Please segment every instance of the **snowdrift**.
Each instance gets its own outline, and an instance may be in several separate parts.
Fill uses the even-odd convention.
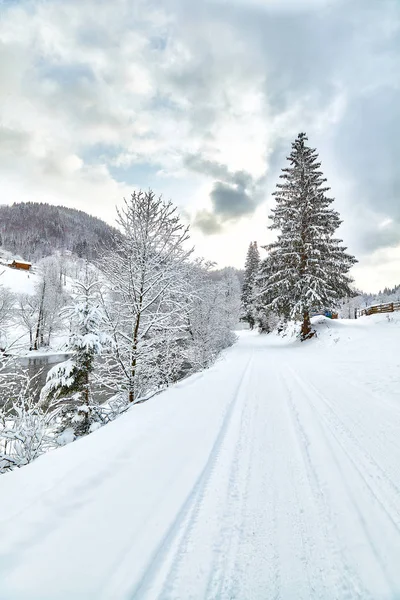
[[[322,316],[314,317],[312,323],[317,335],[312,342],[325,346],[330,346],[339,344],[341,351],[348,351],[352,353],[358,351],[364,356],[366,351],[374,352],[374,349],[379,349],[379,354],[388,350],[393,351],[394,347],[397,343],[397,337],[400,333],[400,310],[399,312],[387,313],[361,317],[355,320],[339,319],[330,319]]]

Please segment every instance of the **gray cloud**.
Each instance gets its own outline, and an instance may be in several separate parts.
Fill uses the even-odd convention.
[[[193,221],[193,226],[200,230],[200,231],[206,235],[214,235],[219,233],[222,231],[222,227],[217,216],[211,212],[204,210],[202,210],[197,212],[195,217]]]
[[[394,222],[387,226],[382,228],[378,227],[364,230],[360,237],[360,251],[363,253],[368,254],[379,248],[384,248],[395,247],[398,245],[400,238],[400,221]]]
[[[353,99],[334,137],[335,154],[346,177],[355,179],[360,197],[353,199],[357,202],[363,203],[379,212],[395,218],[400,218],[400,172],[399,167],[400,145],[400,91],[386,87],[367,94],[360,94]]]
[[[204,174],[208,175],[214,178],[221,179],[235,185],[246,187],[253,185],[253,178],[250,173],[242,170],[230,172],[226,165],[221,163],[204,158],[201,154],[187,154],[183,159],[183,164],[189,169]]]
[[[224,219],[228,219],[237,218],[252,213],[256,204],[247,192],[243,186],[238,185],[234,186],[219,181],[215,183],[210,195],[214,211],[214,213]]]
[[[192,154],[184,156],[184,165],[189,169],[218,180],[214,182],[210,195],[213,212],[199,211],[195,216],[193,225],[204,233],[212,235],[221,230],[225,222],[251,214],[264,198],[262,190],[265,178],[254,179],[251,174],[243,170],[230,172],[227,166],[221,163],[207,159],[198,154]]]
[[[4,155],[18,155],[21,153],[26,151],[29,144],[31,138],[27,132],[0,126],[0,153]]]

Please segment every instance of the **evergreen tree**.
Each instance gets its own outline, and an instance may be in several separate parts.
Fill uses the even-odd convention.
[[[317,151],[306,146],[306,133],[300,133],[292,146],[292,151],[288,159],[290,166],[283,169],[280,177],[283,181],[277,184],[277,189],[274,193],[276,200],[276,206],[271,217],[272,223],[269,228],[279,232],[277,241],[265,247],[269,253],[262,266],[260,276],[261,292],[267,307],[273,309],[285,319],[302,319],[301,340],[312,337],[310,318],[310,311],[336,307],[341,297],[353,295],[350,287],[351,281],[348,272],[357,259],[347,254],[341,240],[334,237],[334,233],[341,223],[338,213],[329,207],[334,199],[325,196],[329,189],[325,184],[326,180],[321,172]]]
[[[62,430],[71,427],[76,435],[82,435],[88,433],[93,423],[100,420],[99,412],[93,398],[91,387],[91,377],[94,367],[95,357],[101,353],[104,345],[109,343],[109,337],[103,333],[103,314],[101,310],[98,291],[98,284],[94,279],[95,274],[90,274],[86,271],[85,281],[76,283],[73,305],[65,310],[65,314],[69,317],[71,324],[71,330],[68,348],[72,354],[71,358],[57,365],[48,372],[46,384],[42,390],[41,397],[43,401],[50,400],[50,406],[61,406]]]
[[[286,319],[283,315],[278,313],[271,304],[270,297],[267,292],[265,283],[268,282],[271,274],[270,268],[270,264],[268,257],[263,260],[260,263],[254,286],[254,299],[253,304],[254,316],[260,333],[269,333],[276,329],[279,332],[284,329]]]
[[[254,329],[255,319],[254,292],[255,288],[255,284],[260,262],[260,258],[258,249],[257,242],[251,242],[249,246],[245,264],[245,268],[241,299],[241,314],[242,312],[241,320],[249,323],[250,329]]]

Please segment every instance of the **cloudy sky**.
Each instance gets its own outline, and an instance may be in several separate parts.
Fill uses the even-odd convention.
[[[115,206],[134,189],[151,187],[178,205],[185,219],[190,222],[197,253],[226,265],[242,266],[250,240],[265,244],[271,239],[266,217],[272,204],[271,194],[297,132],[306,130],[310,144],[317,149],[343,221],[341,236],[360,261],[353,273],[357,284],[367,291],[400,282],[400,0],[112,0],[0,0],[0,202],[43,201],[79,208],[113,223]]]

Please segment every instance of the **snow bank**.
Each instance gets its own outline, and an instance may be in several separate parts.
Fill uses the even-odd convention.
[[[400,328],[400,311],[396,312],[379,314],[361,317],[355,320],[343,319],[330,319],[323,316],[314,317],[311,322],[318,335],[312,341],[321,345],[329,346],[333,344],[346,344],[351,343],[354,351],[354,344],[360,343],[364,347],[376,346],[391,347],[395,341],[395,335],[391,335]]]

